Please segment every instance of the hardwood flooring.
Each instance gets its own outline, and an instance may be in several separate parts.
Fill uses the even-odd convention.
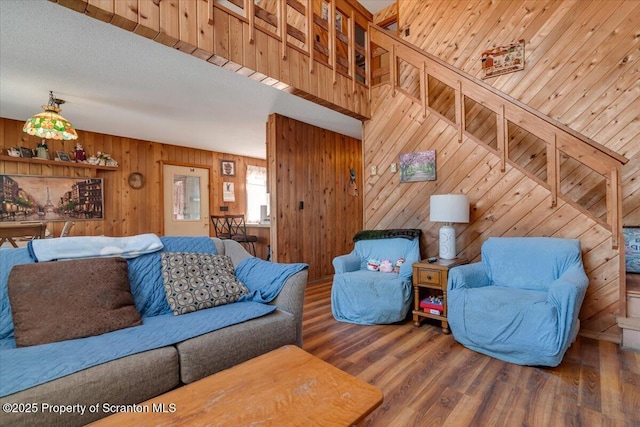
[[[439,323],[425,323],[416,329],[410,320],[394,325],[364,326],[338,322],[332,317],[330,298],[331,281],[309,283],[306,293],[303,326],[304,350],[379,388],[384,394],[384,403],[366,419],[366,426],[640,426],[640,353],[623,351],[614,343],[579,337],[569,350],[560,366],[555,368],[525,367],[504,362],[472,351],[455,342],[452,335],[442,335]]]

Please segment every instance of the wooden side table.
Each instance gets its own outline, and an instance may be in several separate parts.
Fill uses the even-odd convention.
[[[448,273],[450,268],[468,263],[468,259],[458,258],[451,260],[446,260],[438,258],[435,262],[429,263],[426,259],[413,264],[414,307],[413,314],[414,325],[420,328],[421,322],[424,318],[430,318],[440,320],[442,325],[442,332],[446,334],[450,333],[447,318],[447,289]],[[420,301],[424,298],[429,296],[437,296],[442,298],[443,306],[442,314],[434,314],[424,310],[420,306]]]

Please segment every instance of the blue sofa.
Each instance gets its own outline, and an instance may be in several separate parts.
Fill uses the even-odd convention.
[[[419,233],[414,237],[377,238],[378,234],[369,232],[370,235],[377,235],[372,239],[366,238],[356,241],[354,250],[349,254],[336,257],[333,261],[335,272],[331,296],[332,312],[335,320],[364,325],[381,324],[388,324],[404,320],[410,308],[413,296],[412,277],[412,264],[420,260]],[[394,266],[399,258],[403,258],[404,262],[398,272],[385,273],[367,270],[367,262],[372,259],[381,260],[389,259]]]
[[[488,239],[481,247],[482,262],[455,267],[449,272],[448,287],[448,321],[455,339],[468,348],[508,362],[523,365],[557,366],[578,333],[579,325],[578,315],[588,286],[588,280],[583,267],[579,240],[544,237],[498,237]]]

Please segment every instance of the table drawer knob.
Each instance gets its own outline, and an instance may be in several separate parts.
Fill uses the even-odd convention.
[[[427,279],[430,280],[432,280],[432,276],[431,275],[427,275]]]

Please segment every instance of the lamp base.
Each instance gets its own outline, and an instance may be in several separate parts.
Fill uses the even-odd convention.
[[[439,233],[439,258],[448,260],[455,259],[457,254],[456,247],[456,241],[455,230],[453,226],[449,225],[445,225],[440,228]]]

